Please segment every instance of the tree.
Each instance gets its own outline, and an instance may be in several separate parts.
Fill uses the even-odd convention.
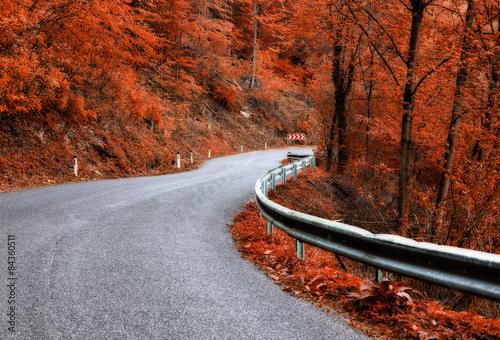
[[[250,88],[253,88],[255,85],[255,77],[257,57],[257,31],[258,33],[257,26],[258,26],[257,21],[257,0],[253,0],[253,25],[252,56],[252,72],[250,84]]]
[[[338,30],[337,35],[338,40],[334,42],[333,50],[334,52],[332,64],[332,79],[335,91],[335,116],[338,122],[332,122],[330,132],[330,138],[327,150],[327,170],[330,170],[332,159],[332,153],[334,126],[336,126],[338,131],[338,164],[337,168],[340,173],[343,173],[348,162],[349,156],[347,149],[347,131],[348,99],[352,89],[355,67],[355,59],[357,52],[357,46],[348,52],[346,51],[347,45],[342,38],[342,33]],[[347,59],[345,55],[347,53]]]
[[[436,200],[436,221],[437,225],[433,232],[434,236],[442,223],[443,211],[443,203],[447,196],[450,183],[450,174],[452,170],[459,125],[461,119],[464,96],[463,94],[467,76],[469,64],[469,56],[471,48],[471,39],[473,22],[476,10],[474,0],[468,0],[464,27],[462,49],[460,56],[455,88],[451,118],[447,140],[447,149],[444,158],[444,164]]]
[[[326,158],[327,170],[331,169],[335,155],[335,143],[337,143],[338,156],[337,161],[337,171],[343,172],[349,160],[349,154],[347,145],[348,133],[348,124],[349,102],[355,73],[356,59],[360,42],[358,30],[345,15],[346,7],[329,0],[317,0],[296,2],[293,9],[293,15],[289,23],[290,40],[293,41],[294,56],[295,62],[309,63],[309,73],[314,74],[319,69],[328,68],[329,77],[327,81],[331,84],[333,91],[326,100],[330,102],[329,108],[324,115],[324,125],[326,140]],[[323,86],[318,83],[313,86]]]
[[[422,28],[422,23],[425,10],[434,0],[411,0],[409,10],[412,16],[407,57],[405,63],[407,70],[403,98],[403,112],[401,128],[401,142],[399,175],[398,213],[402,236],[407,236],[408,220],[408,208],[411,167],[410,160],[412,137],[412,129],[413,113],[415,101],[415,94],[418,87],[416,71],[420,47],[419,45]]]
[[[401,125],[398,183],[398,222],[403,236],[407,236],[408,222],[408,213],[409,193],[411,173],[412,128],[415,103],[415,96],[419,87],[430,74],[434,73],[436,69],[448,61],[449,57],[443,59],[440,63],[418,79],[418,72],[420,49],[420,44],[424,15],[427,8],[435,2],[434,0],[410,0],[408,4],[401,2],[402,10],[408,11],[410,15],[409,35],[405,53],[400,52],[405,43],[401,41],[400,36],[396,36],[385,27],[390,25],[389,21],[384,22],[382,12],[372,12],[371,6],[360,6],[365,13],[375,22],[387,40],[391,51],[403,63],[405,70],[404,87],[402,87],[402,95],[403,99]],[[363,20],[357,15],[353,6],[349,5],[349,9],[353,19],[365,34],[374,50],[386,66],[398,87],[401,87],[395,65],[391,66],[389,56],[384,55],[370,35]],[[392,3],[376,4],[374,8],[385,8],[396,13],[402,18],[406,17],[403,12],[398,11],[398,5]]]

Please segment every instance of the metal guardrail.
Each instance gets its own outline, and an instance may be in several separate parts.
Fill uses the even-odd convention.
[[[269,189],[274,190],[277,182],[285,184],[288,177],[295,176],[308,165],[313,169],[316,164],[313,156],[289,164],[283,165],[268,172],[257,181],[255,188],[257,205],[262,216],[268,220],[268,233],[274,225],[296,239],[298,256],[303,258],[303,242],[369,265],[379,269],[439,285],[455,290],[500,302],[500,255],[459,248],[416,241],[396,235],[382,234],[374,234],[361,228],[334,221],[316,217],[288,209],[273,202],[266,197]]]

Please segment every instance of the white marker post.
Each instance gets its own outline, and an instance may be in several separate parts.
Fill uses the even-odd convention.
[[[195,163],[194,162],[193,155],[193,151],[191,151],[190,154],[191,160],[191,164]]]
[[[265,142],[265,150],[267,150],[267,142]]]
[[[177,154],[177,168],[179,168],[180,170],[181,160],[180,154],[178,151]]]
[[[209,146],[208,157],[209,158],[211,158],[211,149]]]
[[[75,153],[74,158],[74,173],[77,178],[78,176],[78,163],[77,156]]]
[[[243,152],[243,144],[241,144],[241,152]]]

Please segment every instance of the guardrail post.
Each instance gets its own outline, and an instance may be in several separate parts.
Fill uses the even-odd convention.
[[[273,226],[272,222],[268,221],[267,222],[267,234],[270,235],[273,233]]]
[[[380,269],[376,268],[375,267],[376,271],[376,281],[380,283],[384,277],[385,276],[383,272]]]
[[[307,162],[305,161],[306,160],[302,161],[303,173],[305,177],[306,174]]]
[[[282,185],[286,185],[286,169],[284,168],[282,168]]]
[[[309,161],[310,163],[310,169],[311,173],[313,171],[315,166],[314,163],[314,157],[311,157]]]
[[[294,166],[293,167],[294,179],[296,182],[298,179],[298,167],[296,163],[292,165]]]
[[[263,183],[263,193],[265,196],[266,197],[267,197],[268,189],[268,183],[267,178]]]
[[[304,257],[304,243],[297,239],[296,240],[296,247],[297,257],[303,259]]]
[[[276,191],[276,175],[277,174],[273,173],[271,175],[271,187],[272,191]]]

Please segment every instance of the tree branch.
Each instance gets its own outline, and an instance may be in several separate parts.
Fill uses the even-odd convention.
[[[377,47],[372,41],[367,31],[366,30],[360,23],[349,4],[346,1],[346,5],[351,13],[355,20],[355,24],[361,29],[367,38],[369,43],[374,49],[382,60],[385,65],[395,81],[398,87],[402,88],[402,87],[397,78],[394,72],[388,62],[385,58],[381,53]]]
[[[397,46],[392,37],[379,22],[373,15],[371,12],[370,12],[365,8],[363,8],[363,11],[372,18],[377,25],[381,28],[383,32],[387,37],[390,41],[397,55],[401,60],[405,62],[405,58],[403,56],[400,52]]]
[[[435,68],[431,69],[428,73],[423,76],[417,84],[414,90],[414,92],[415,94],[418,88],[423,82],[426,78],[432,74],[441,66],[451,59],[451,57],[448,57],[441,61]]]

